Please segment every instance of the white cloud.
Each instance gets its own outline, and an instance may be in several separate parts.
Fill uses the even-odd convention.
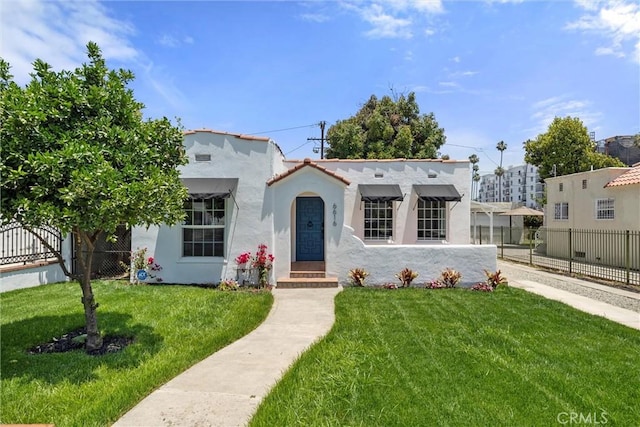
[[[54,70],[73,70],[86,61],[86,44],[90,41],[97,43],[109,67],[116,68],[109,61],[119,61],[124,68],[133,69],[138,79],[151,88],[166,102],[174,107],[184,105],[183,95],[168,75],[153,64],[147,56],[133,45],[131,38],[136,32],[135,27],[129,22],[114,17],[104,5],[93,0],[79,1],[69,1],[25,0],[10,2],[10,8],[4,3],[0,15],[0,56],[11,64],[11,72],[16,83],[23,85],[30,81],[30,74],[33,70],[32,63],[39,58],[51,65]],[[182,43],[193,43],[193,38],[184,37]],[[169,43],[171,38],[163,41]]]
[[[180,39],[168,34],[164,34],[158,39],[158,43],[166,47],[175,48],[181,46],[185,44],[193,44],[194,40],[191,36],[186,36]]]
[[[413,37],[417,18],[421,16],[428,16],[445,12],[441,0],[391,0],[367,2],[360,2],[345,0],[339,3],[342,8],[348,11],[356,13],[360,18],[371,26],[370,30],[366,31],[365,35],[371,38],[403,38],[408,39]],[[428,36],[435,34],[435,30],[430,28],[423,32]]]
[[[594,131],[598,129],[597,124],[603,113],[594,110],[590,101],[586,100],[571,99],[566,95],[560,95],[541,100],[532,105],[533,112],[531,116],[533,123],[533,127],[525,130],[534,136],[547,131],[549,126],[555,117],[564,117],[569,116],[579,118],[590,131]]]
[[[448,75],[452,78],[469,77],[476,75],[477,73],[478,75],[478,71],[475,71],[467,70],[465,71],[458,71],[450,73],[450,75]]]
[[[579,0],[575,3],[586,11],[578,20],[568,23],[564,29],[596,34],[606,40],[607,44],[596,48],[595,53],[599,55],[612,55],[620,57],[631,56],[634,61],[640,63],[640,4],[623,0]]]
[[[56,70],[77,68],[86,58],[86,44],[90,41],[96,42],[102,50],[105,59],[124,61],[135,60],[139,53],[127,39],[136,31],[131,24],[111,17],[105,7],[95,1],[71,2],[33,1],[12,1],[9,7],[5,4],[0,15],[0,55],[11,64],[15,81],[21,84],[28,82],[33,61],[38,58],[45,60]]]
[[[308,13],[300,15],[301,18],[306,21],[318,23],[322,23],[327,21],[331,18],[330,17],[324,14],[318,13]]]

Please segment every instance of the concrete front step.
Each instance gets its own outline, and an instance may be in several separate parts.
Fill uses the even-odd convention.
[[[291,271],[290,274],[290,278],[325,278],[326,276],[325,272],[323,271]]]
[[[332,277],[328,278],[324,277],[291,277],[287,278],[279,278],[277,281],[277,288],[281,289],[296,288],[333,288],[339,286],[337,277]]]

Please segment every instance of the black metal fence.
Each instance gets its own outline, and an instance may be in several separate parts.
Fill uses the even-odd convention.
[[[33,234],[22,227],[19,223],[14,221],[6,224],[0,227],[0,265],[17,264],[26,264],[44,260],[52,260],[56,259],[54,254],[37,238]],[[52,227],[42,227],[33,230],[45,239],[48,244],[60,253],[62,245],[62,236],[59,230]]]
[[[537,229],[494,227],[493,243],[498,246],[498,257],[565,272],[569,274],[583,276],[630,285],[640,285],[640,230],[595,230],[573,229],[551,229],[544,227]],[[492,241],[489,228],[483,226],[481,231],[477,229],[473,242],[479,244],[487,244]]]

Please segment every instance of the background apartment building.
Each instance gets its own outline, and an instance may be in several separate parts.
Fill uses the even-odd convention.
[[[538,167],[531,165],[525,164],[523,165],[513,166],[506,168],[501,180],[494,174],[483,175],[481,178],[477,200],[482,203],[503,202],[509,202],[537,209],[542,208],[539,202],[542,198],[544,193],[544,184],[540,182],[538,174]]]

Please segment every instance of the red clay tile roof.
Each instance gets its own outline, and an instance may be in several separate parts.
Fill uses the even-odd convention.
[[[189,130],[184,132],[183,135],[187,135],[194,134],[202,132],[217,134],[222,135],[227,135],[235,137],[241,139],[249,140],[262,141],[268,142],[271,138],[258,136],[233,133],[222,131],[218,131],[210,129],[197,129],[195,130]]]
[[[319,165],[315,162],[312,162],[310,158],[305,158],[303,162],[291,168],[285,172],[274,177],[267,181],[267,185],[270,186],[275,183],[293,174],[299,170],[305,167],[312,167],[348,185],[350,184],[350,181],[343,177],[329,170],[324,167]]]
[[[636,163],[633,167],[608,183],[603,187],[605,188],[621,186],[635,184],[640,184],[640,163]]]

